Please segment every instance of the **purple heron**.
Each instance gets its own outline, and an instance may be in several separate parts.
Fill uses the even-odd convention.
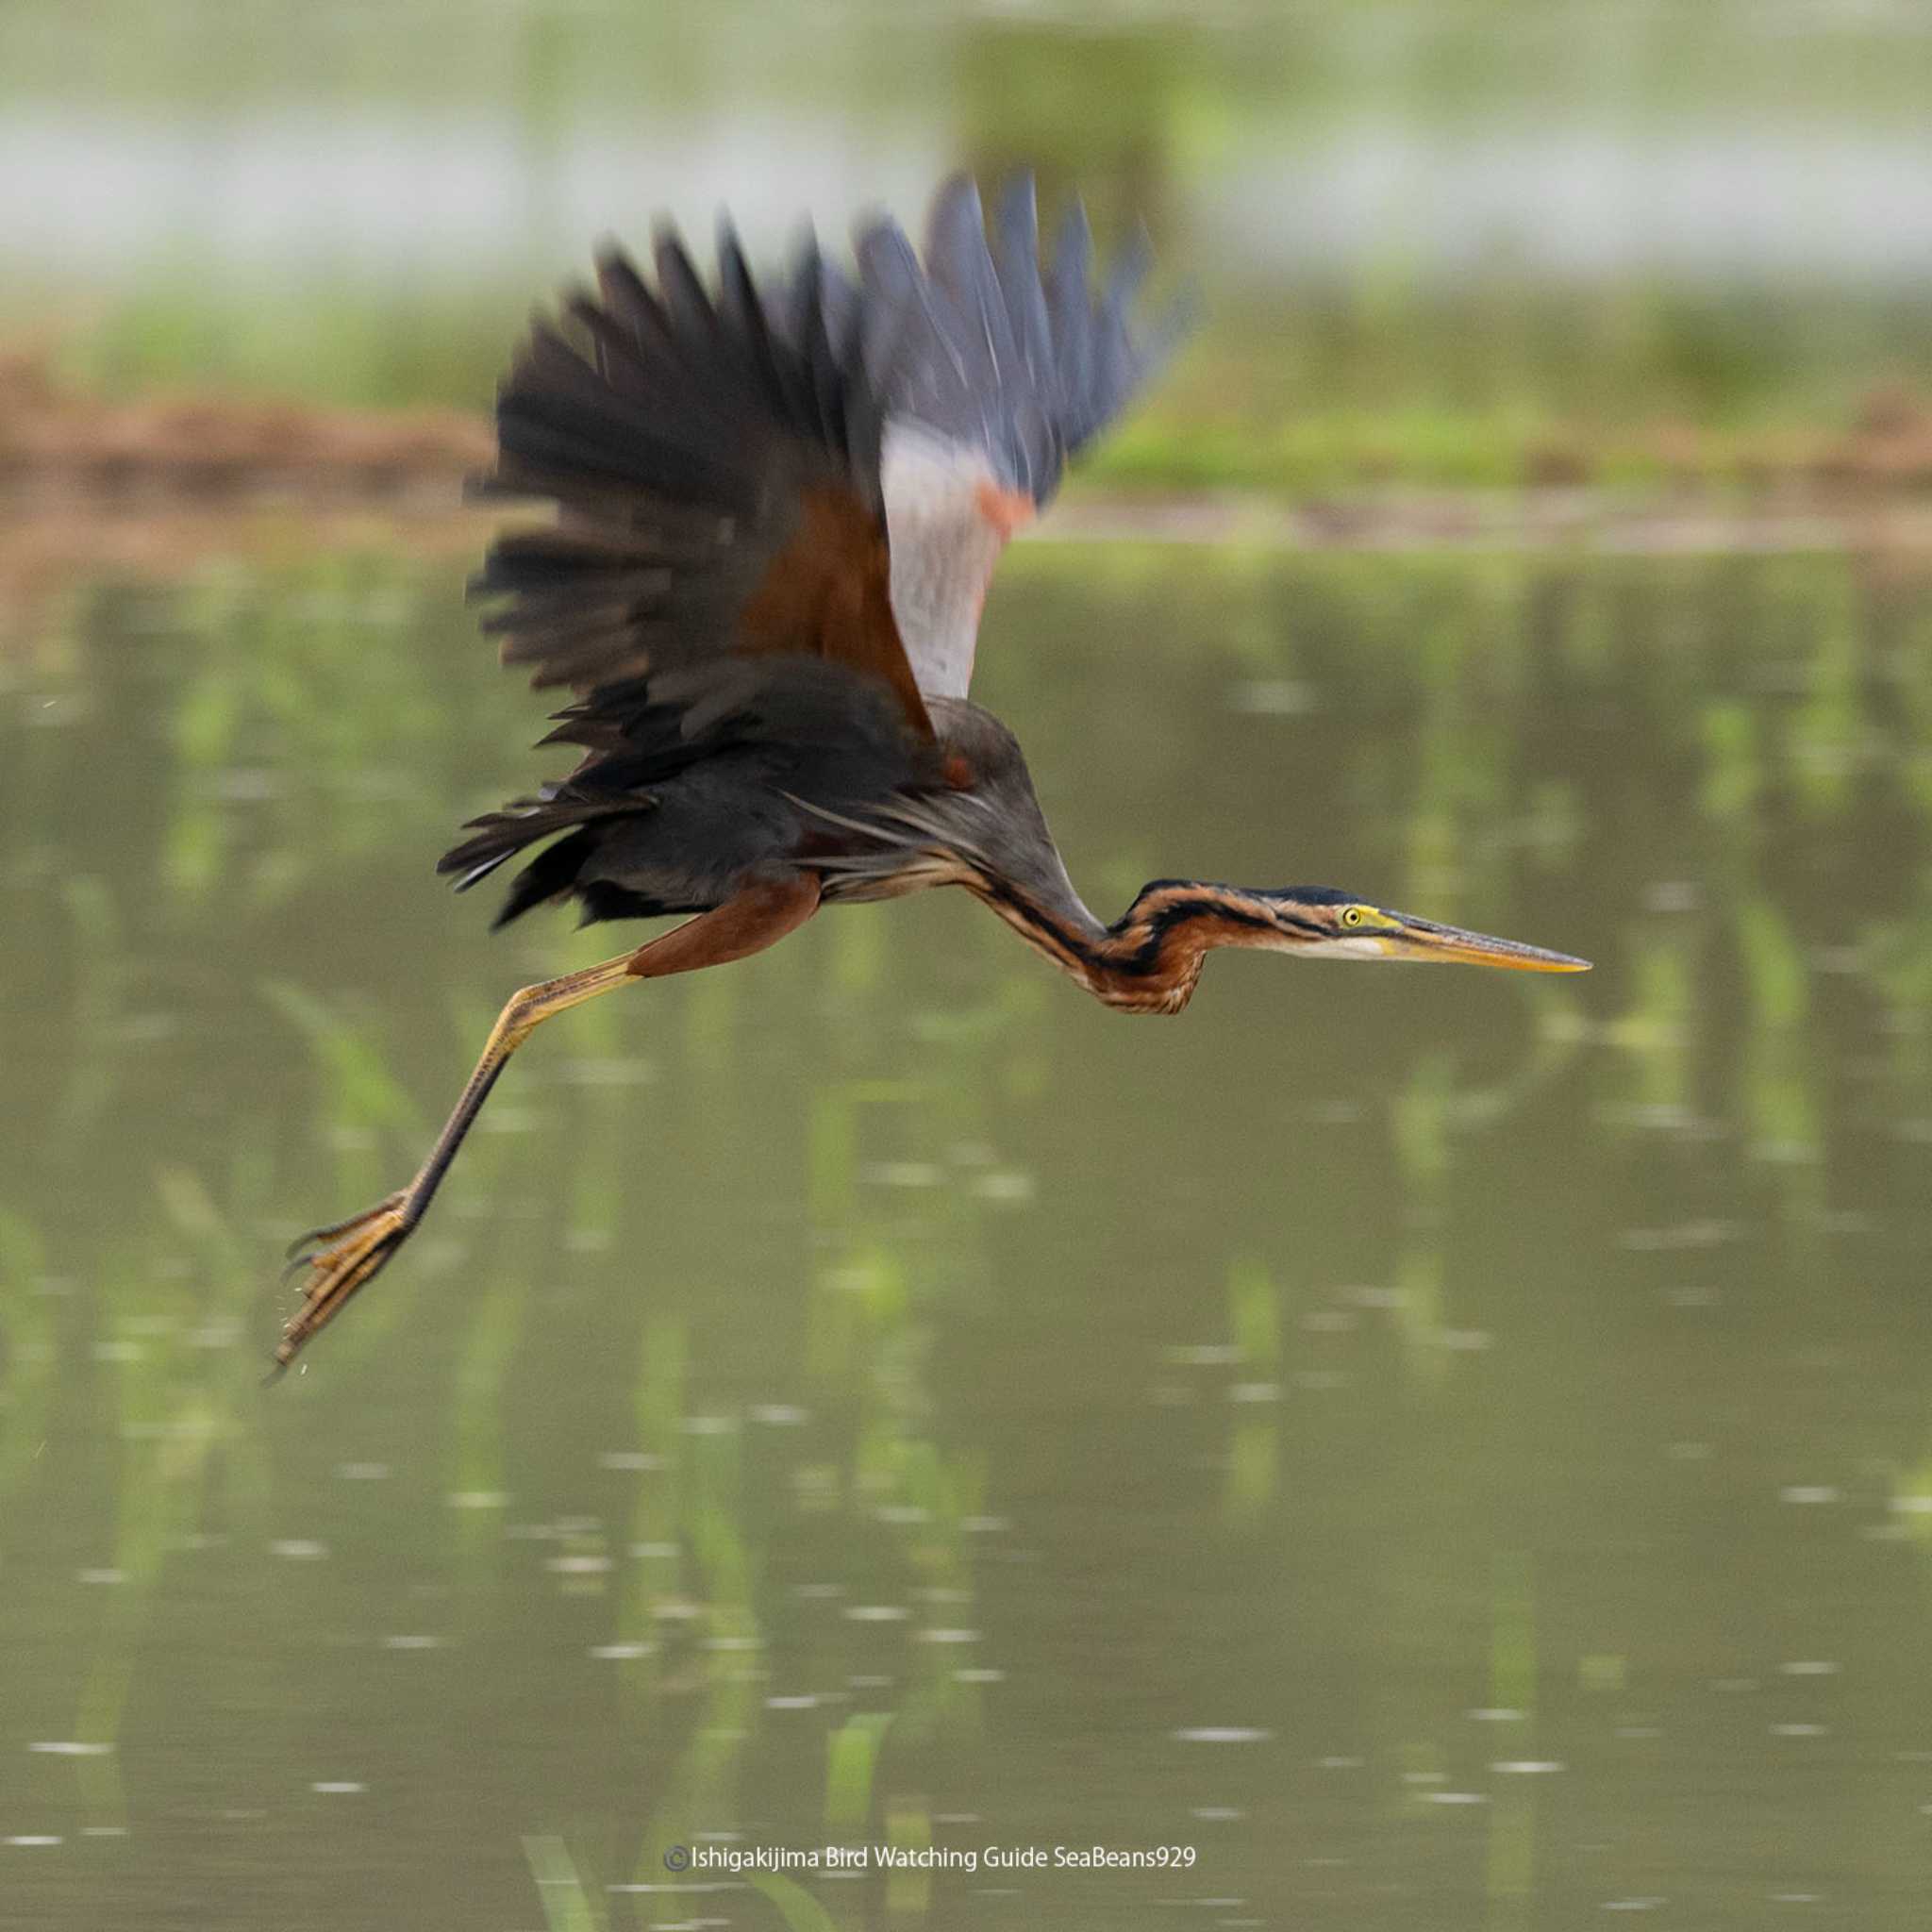
[[[307,1287],[275,1351],[281,1367],[383,1268],[416,1226],[511,1054],[542,1021],[620,986],[743,958],[775,943],[826,906],[962,886],[1083,988],[1123,1012],[1179,1013],[1213,948],[1238,945],[1311,958],[1459,961],[1543,972],[1582,970],[1584,960],[1393,912],[1344,890],[1155,880],[1109,924],[1090,911],[1068,878],[1012,733],[967,696],[982,599],[1005,542],[1049,502],[1065,468],[1118,414],[1183,332],[1178,310],[1141,330],[1133,318],[1146,251],[1131,248],[1096,290],[1087,220],[1075,202],[1042,262],[1030,177],[1006,191],[989,227],[974,183],[955,177],[934,198],[923,257],[890,219],[861,226],[850,273],[807,243],[787,272],[758,285],[730,225],[721,226],[715,286],[708,289],[674,231],[658,230],[652,281],[616,251],[600,259],[596,293],[575,293],[525,342],[497,396],[498,458],[485,492],[555,504],[554,522],[500,535],[474,584],[506,660],[576,694],[546,739],[581,752],[574,772],[473,823],[440,865],[464,890],[521,856],[496,925],[547,902],[575,901],[586,923],[691,914],[676,927],[606,962],[518,991],[504,1008],[446,1125],[409,1185],[362,1213],[304,1238],[291,1253]]]

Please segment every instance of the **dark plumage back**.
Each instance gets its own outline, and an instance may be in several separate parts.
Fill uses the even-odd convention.
[[[572,775],[469,824],[469,837],[446,854],[437,867],[467,890],[518,854],[555,839],[518,873],[494,924],[500,926],[538,904],[574,893],[589,921],[702,910],[721,903],[758,874],[796,864],[801,841],[823,833],[825,812],[845,821],[888,800],[943,789],[942,754],[905,729],[889,692],[833,665],[793,656],[695,667],[607,688],[564,711],[545,741],[579,745],[585,754]]]

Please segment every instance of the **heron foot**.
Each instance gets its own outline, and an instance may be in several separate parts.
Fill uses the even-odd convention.
[[[353,1294],[379,1273],[410,1232],[418,1217],[407,1190],[394,1192],[374,1207],[339,1223],[314,1230],[292,1244],[285,1278],[308,1269],[302,1305],[287,1322],[275,1350],[275,1374],[285,1370],[307,1342],[333,1317]]]

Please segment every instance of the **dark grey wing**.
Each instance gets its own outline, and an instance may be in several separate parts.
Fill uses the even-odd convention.
[[[1149,257],[1142,242],[1125,250],[1104,290],[1093,286],[1089,225],[1077,201],[1064,218],[1051,259],[1041,267],[1032,176],[1021,174],[1005,188],[990,236],[975,184],[960,175],[941,187],[929,215],[923,265],[901,228],[881,217],[858,235],[857,344],[867,385],[881,400],[879,483],[891,548],[891,592],[895,618],[922,692],[964,697],[970,682],[981,605],[1005,541],[1052,499],[1067,465],[1108,426],[1187,332],[1188,308],[1179,302],[1139,333],[1130,321]]]
[[[835,342],[827,320],[840,298],[814,250],[808,251],[769,313],[728,225],[721,232],[718,293],[708,293],[674,232],[658,235],[655,289],[616,251],[600,260],[598,293],[573,296],[560,323],[539,321],[498,392],[499,460],[480,485],[486,493],[551,499],[558,507],[555,525],[501,536],[472,588],[493,605],[484,625],[502,636],[504,661],[532,666],[536,685],[569,684],[581,691],[738,655],[795,655],[834,661],[891,690],[910,728],[929,739],[931,726],[893,620],[878,464],[885,408],[850,346]]]
[[[961,441],[979,440],[995,457],[1001,481],[1044,508],[1058,487],[1065,466],[1103,432],[1165,361],[1190,327],[1191,304],[1180,297],[1138,335],[1129,323],[1152,259],[1144,233],[1137,233],[1119,257],[1104,288],[1093,285],[1091,237],[1084,208],[1076,198],[1062,218],[1051,258],[1041,265],[1034,179],[1024,172],[1008,181],[994,209],[990,239],[974,183],[957,176],[939,190],[929,217],[925,254],[927,275],[944,297],[929,312],[950,329],[949,352],[926,358],[931,373],[916,398],[893,391],[885,397],[888,419],[908,414],[938,433]]]

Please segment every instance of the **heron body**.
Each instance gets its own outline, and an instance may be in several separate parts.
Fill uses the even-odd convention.
[[[554,522],[500,536],[474,585],[507,661],[575,694],[544,741],[576,748],[575,769],[476,822],[440,863],[465,889],[517,861],[497,924],[551,902],[572,902],[587,923],[689,914],[685,924],[615,959],[521,991],[508,1003],[444,1131],[411,1183],[381,1204],[297,1245],[307,1291],[276,1350],[282,1367],[391,1257],[415,1225],[511,1052],[543,1018],[630,981],[731,961],[772,944],[828,905],[961,886],[1087,991],[1124,1012],[1178,1013],[1215,947],[1242,946],[1327,958],[1454,959],[1542,971],[1578,970],[1585,961],[1398,914],[1332,887],[1250,889],[1174,878],[1151,882],[1111,924],[1088,910],[1060,860],[1013,733],[967,696],[983,599],[1005,542],[1051,501],[1065,466],[1116,416],[1182,333],[1181,311],[1135,325],[1145,250],[1130,250],[1096,292],[1086,221],[1075,204],[1042,261],[1029,178],[1005,193],[989,228],[974,184],[957,177],[935,196],[923,257],[888,219],[861,227],[849,275],[807,242],[788,271],[759,287],[727,225],[708,289],[672,231],[658,234],[652,282],[616,252],[600,261],[597,292],[571,295],[558,321],[538,323],[498,393],[499,457],[485,491],[554,504]]]

